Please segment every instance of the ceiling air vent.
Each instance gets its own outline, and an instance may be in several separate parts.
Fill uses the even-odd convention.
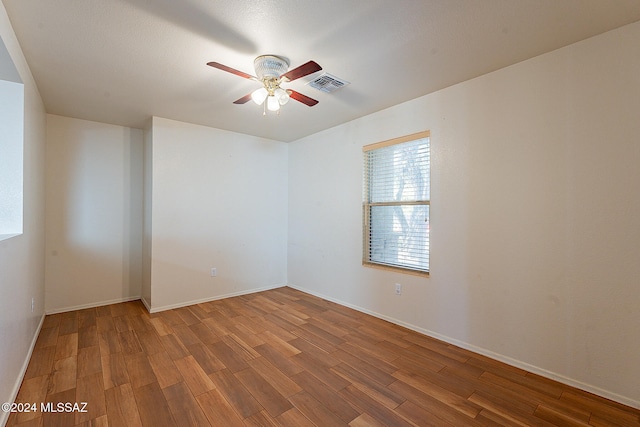
[[[326,93],[331,93],[339,89],[344,86],[350,83],[330,74],[325,73],[313,80],[306,84],[316,89]]]

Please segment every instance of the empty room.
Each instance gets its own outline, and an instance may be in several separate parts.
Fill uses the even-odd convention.
[[[0,0],[0,426],[640,426],[640,3],[636,0],[318,0],[214,0]]]

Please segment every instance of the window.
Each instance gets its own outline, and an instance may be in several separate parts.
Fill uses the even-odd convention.
[[[24,112],[24,88],[14,64],[2,40],[0,38],[0,240],[4,240],[23,233],[23,146]]]
[[[370,145],[364,147],[364,185],[363,218],[364,227],[363,248],[363,264],[427,275],[429,271],[429,223],[430,191],[430,135],[428,131]]]

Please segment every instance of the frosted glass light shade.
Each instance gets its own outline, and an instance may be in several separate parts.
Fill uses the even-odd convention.
[[[275,95],[278,99],[280,105],[285,105],[289,100],[289,95],[284,89],[280,88],[279,88],[275,90]]]
[[[278,111],[280,108],[280,104],[277,97],[275,96],[268,96],[267,101],[267,106],[268,110],[273,111]]]
[[[268,93],[266,89],[264,87],[258,89],[254,91],[251,95],[252,100],[257,104],[260,105],[264,102],[267,97]]]

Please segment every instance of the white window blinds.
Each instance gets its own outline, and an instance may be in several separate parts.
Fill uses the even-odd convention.
[[[430,189],[430,159],[429,132],[424,132],[364,147],[364,195],[363,210],[364,221],[363,263],[372,264],[424,273],[429,273],[429,211]]]

